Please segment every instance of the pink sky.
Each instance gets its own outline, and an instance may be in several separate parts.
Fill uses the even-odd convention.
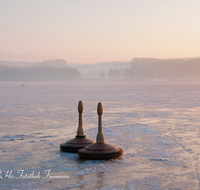
[[[36,0],[32,1],[18,0],[10,0],[6,1],[1,1],[0,12],[0,51],[21,55],[28,54],[41,55],[46,58],[53,58],[52,57],[65,59],[69,63],[93,63],[105,61],[129,61],[134,57],[174,58],[191,57],[199,57],[200,41],[200,13],[199,9],[200,5],[200,1],[196,0],[186,1],[188,0],[178,1],[170,0],[166,1],[154,0],[150,1],[144,0],[139,1],[133,0],[121,1],[123,0],[104,0],[100,1],[88,0],[76,0],[72,1],[68,0]]]

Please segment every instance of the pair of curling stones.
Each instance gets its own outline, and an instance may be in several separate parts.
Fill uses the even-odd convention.
[[[104,138],[104,136],[102,130],[102,120],[103,108],[101,103],[98,103],[97,109],[98,119],[98,133],[96,139],[96,144],[95,142],[91,140],[86,138],[86,134],[85,136],[84,133],[82,122],[82,118],[83,106],[82,101],[79,101],[78,107],[79,117],[79,124],[78,126],[76,138],[73,139],[61,144],[60,147],[61,150],[67,152],[78,152],[78,154],[80,158],[89,159],[109,159],[117,157],[123,155],[123,149],[115,147],[115,146],[105,143]]]

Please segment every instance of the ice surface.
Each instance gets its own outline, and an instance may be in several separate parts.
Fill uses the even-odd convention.
[[[77,82],[22,82],[27,87],[23,87],[21,82],[0,82],[0,159],[0,189],[99,189],[103,190],[122,189],[199,189],[200,171],[199,159],[200,155],[200,116],[200,84],[196,82],[162,82],[108,81],[104,82],[96,81]],[[96,111],[98,102],[102,102],[104,110],[103,117],[103,130],[106,142],[124,149],[124,153],[121,157],[109,160],[83,160],[73,153],[66,153],[59,150],[60,144],[75,137],[78,125],[78,115],[77,106],[81,99],[84,105],[83,124],[87,138],[95,140],[97,132],[97,124],[98,120]],[[19,177],[23,170],[24,177]],[[31,174],[36,177],[28,178]]]

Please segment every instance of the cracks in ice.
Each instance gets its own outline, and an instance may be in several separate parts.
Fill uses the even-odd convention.
[[[192,165],[192,167],[195,177],[196,181],[196,185],[195,190],[197,190],[198,186],[198,180],[195,168],[193,160],[190,153],[188,152],[189,151],[185,149],[176,142],[171,139],[168,135],[165,135],[167,138],[177,146],[182,149],[185,153],[189,154],[191,161]]]

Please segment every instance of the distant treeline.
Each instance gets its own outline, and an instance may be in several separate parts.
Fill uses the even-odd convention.
[[[167,59],[141,58],[135,58],[128,62],[104,62],[95,64],[87,65],[71,65],[67,64],[65,60],[60,59],[54,60],[47,60],[39,63],[17,62],[12,62],[0,61],[0,80],[11,80],[9,81],[16,80],[63,80],[100,79],[130,79],[135,80],[142,79],[149,80],[153,79],[160,80],[188,79],[200,79],[200,58]]]
[[[50,66],[58,68],[62,68],[67,67],[67,62],[65,60],[61,59],[56,59],[54,60],[43,60],[45,61],[35,63],[34,67],[35,66]]]
[[[176,79],[187,79],[191,78],[195,79],[200,79],[200,58],[186,59],[165,59],[167,60],[148,58],[133,58],[131,62],[132,65],[131,68],[121,69],[109,69],[109,71],[104,75],[108,78],[112,78],[115,79],[119,78],[136,79],[167,79],[171,80]]]
[[[73,68],[67,68],[69,67],[61,68],[57,68],[50,66],[41,66],[21,67],[13,67],[2,65],[0,65],[0,80],[3,81],[25,81],[23,80],[30,81],[53,81],[64,80],[62,81],[69,80],[77,80],[81,78],[80,72],[77,69]]]

